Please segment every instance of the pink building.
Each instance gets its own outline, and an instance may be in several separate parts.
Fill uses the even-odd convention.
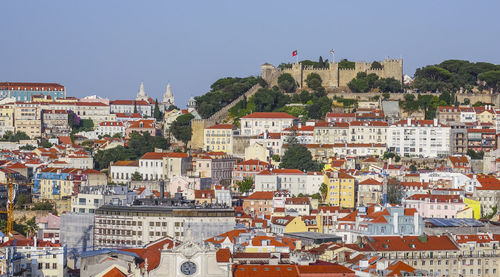
[[[459,195],[446,195],[424,194],[415,194],[402,201],[405,208],[413,208],[417,209],[418,213],[424,218],[456,218],[458,213],[466,208],[466,205],[463,201]]]
[[[255,176],[260,172],[269,168],[270,164],[266,162],[250,159],[252,160],[249,160],[243,161],[234,165],[234,168],[232,173],[233,177],[233,182],[235,185],[237,181],[242,181],[245,177],[254,179],[255,181]]]

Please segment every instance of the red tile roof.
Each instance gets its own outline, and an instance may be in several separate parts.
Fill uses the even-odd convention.
[[[401,261],[396,261],[387,267],[387,270],[390,271],[386,276],[405,276],[405,274],[412,273],[413,273],[417,270],[416,269],[409,265]]]
[[[144,105],[148,105],[150,104],[146,101],[142,100],[115,100],[110,102],[111,105],[135,105],[140,106]]]
[[[61,85],[56,83],[38,83],[18,82],[0,82],[0,90],[25,90],[44,91],[48,90],[49,91],[61,91],[65,90],[64,86]]]
[[[379,236],[369,237],[365,245],[361,248],[358,244],[352,245],[346,244],[346,247],[356,249],[360,251],[367,251],[371,252],[376,251],[406,251],[410,252],[415,251],[436,251],[459,250],[453,241],[448,237],[444,235],[439,236],[428,236],[419,239],[419,236]]]
[[[382,185],[382,182],[380,182],[374,179],[370,178],[368,179],[367,179],[359,183],[359,185]]]
[[[335,264],[331,264],[333,265],[298,265],[298,270],[300,275],[305,274],[319,274],[321,273],[329,275],[333,273],[334,273],[341,274],[339,273],[347,274],[351,274],[353,277],[355,272],[346,267],[341,265]]]
[[[487,234],[466,234],[464,235],[456,235],[455,238],[456,242],[461,244],[469,242],[484,243],[488,243],[492,241],[498,241],[491,237]]]
[[[118,269],[119,268],[113,267],[112,269],[105,273],[102,277],[126,277],[127,275]]]
[[[148,272],[158,267],[160,263],[161,252],[165,245],[168,245],[169,250],[174,247],[174,243],[170,238],[165,237],[152,243],[147,246],[143,248],[133,248],[121,249],[122,251],[131,252],[136,254],[140,256],[144,261],[140,265],[141,268],[144,268],[146,258],[148,261]]]
[[[219,125],[214,125],[207,128],[205,129],[232,129],[236,126],[232,124],[217,124]]]
[[[233,266],[232,270],[233,274],[233,277],[253,277],[257,276],[268,277],[298,277],[299,275],[298,270],[296,265],[260,265],[252,264],[250,265],[238,264]]]
[[[188,154],[186,153],[164,152],[148,152],[144,154],[140,159],[147,159],[160,160],[164,158],[164,157],[175,158],[187,158],[188,156]]]
[[[219,249],[216,253],[216,259],[218,263],[226,263],[230,262],[231,254],[230,249],[226,248],[222,248],[224,249]]]
[[[243,200],[272,200],[273,198],[274,192],[270,191],[259,191],[253,193]]]
[[[480,187],[476,187],[477,190],[500,190],[500,180],[493,176],[483,175],[477,177],[477,181],[482,185]]]
[[[289,119],[297,119],[297,118],[287,113],[283,112],[255,112],[251,114],[243,117],[241,118],[270,118]]]

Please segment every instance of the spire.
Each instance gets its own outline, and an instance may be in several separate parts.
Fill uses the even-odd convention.
[[[170,97],[174,95],[172,94],[171,90],[171,86],[169,82],[167,85],[167,86],[166,90],[165,95],[166,96]]]
[[[148,99],[147,95],[145,91],[143,82],[141,80],[140,88],[138,93],[136,97],[136,100],[146,100]]]
[[[175,99],[173,94],[171,90],[171,86],[168,82],[165,93],[164,92],[162,102],[164,106],[165,104],[165,109],[169,107],[170,105],[174,105],[174,103]]]

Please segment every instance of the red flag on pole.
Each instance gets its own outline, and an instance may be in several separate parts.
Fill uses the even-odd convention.
[[[293,56],[297,56],[297,50],[296,50],[292,52],[292,56],[295,57]]]

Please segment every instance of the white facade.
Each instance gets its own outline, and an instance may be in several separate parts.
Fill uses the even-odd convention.
[[[437,118],[433,121],[429,120],[413,120],[409,119],[407,120],[399,121],[389,127],[387,137],[387,145],[391,151],[406,157],[419,157],[434,158],[448,155],[450,148],[450,127],[442,125],[437,123]]]
[[[348,141],[351,143],[386,143],[387,139],[387,133],[388,123],[384,122],[376,121],[367,122],[369,121],[353,121],[349,123]]]
[[[112,122],[106,121],[108,122],[102,122],[100,123],[95,131],[97,136],[102,136],[107,135],[112,136],[118,133],[122,136],[120,137],[125,137],[125,133],[126,127],[124,123],[122,122]]]
[[[299,171],[301,170],[287,169],[276,169],[272,171],[274,172],[264,171],[255,176],[255,191],[278,191],[285,190],[290,192],[290,194],[296,196],[300,194],[307,195],[311,195],[317,193],[323,181],[323,176],[319,173],[312,172],[306,173]]]
[[[250,115],[241,118],[240,121],[241,135],[248,136],[256,136],[265,132],[274,133],[280,133],[284,129],[289,127],[293,125],[296,118],[286,113],[279,112],[263,113],[257,112]]]

